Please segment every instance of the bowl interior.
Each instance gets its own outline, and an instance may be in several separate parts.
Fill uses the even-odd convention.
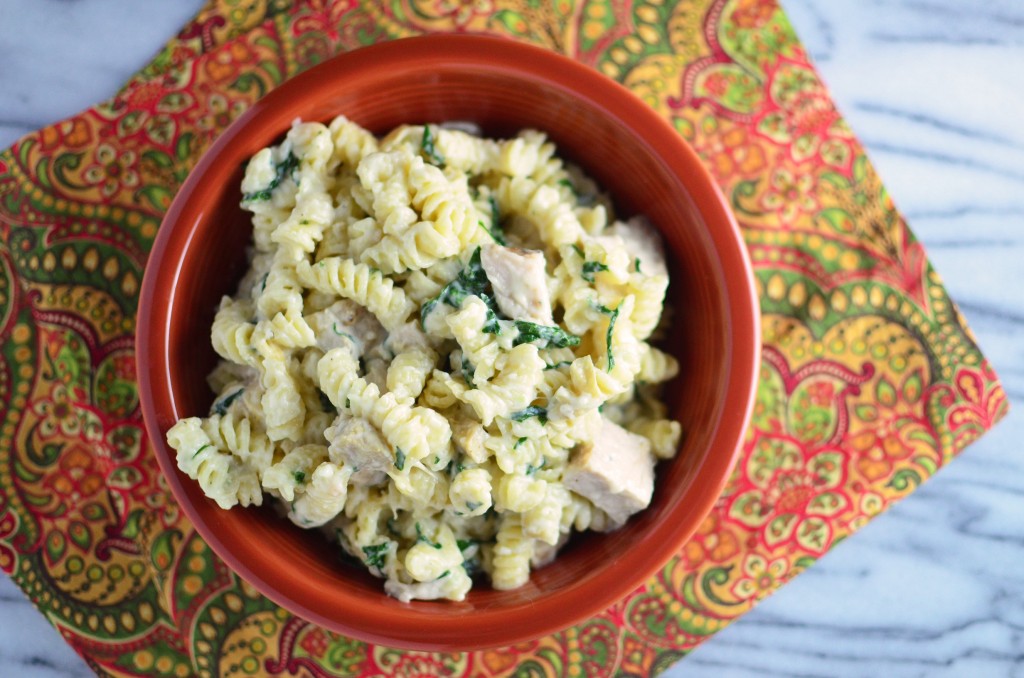
[[[147,273],[139,352],[147,419],[153,444],[178,499],[214,550],[245,578],[277,602],[311,620],[356,637],[385,644],[432,649],[460,649],[509,643],[561,628],[612,603],[633,588],[677,550],[707,512],[726,479],[749,409],[757,342],[749,274],[738,238],[720,199],[692,153],[654,113],[594,72],[548,53],[491,39],[467,38],[439,44],[423,38],[404,50],[376,47],[349,54],[285,84],[255,106],[222,136],[190,177],[165,221]],[[672,278],[668,303],[675,309],[670,337],[663,347],[681,361],[681,376],[671,386],[670,409],[685,431],[678,458],[659,466],[653,505],[616,533],[578,535],[551,565],[534,572],[529,583],[516,591],[498,592],[480,582],[463,603],[417,601],[407,606],[383,595],[382,582],[344,560],[319,532],[297,529],[270,508],[224,511],[204,497],[198,485],[179,473],[162,435],[180,417],[206,414],[212,398],[204,377],[217,361],[210,344],[210,325],[221,294],[232,294],[247,264],[245,252],[252,234],[248,215],[238,207],[243,162],[259,149],[280,139],[294,118],[327,121],[340,113],[379,134],[405,122],[474,121],[490,136],[509,136],[528,126],[545,131],[567,159],[580,165],[613,197],[620,219],[642,212],[664,233]]]

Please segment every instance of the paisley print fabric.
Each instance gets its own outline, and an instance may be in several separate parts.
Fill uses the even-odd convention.
[[[955,306],[840,115],[775,0],[532,1],[518,0],[391,0],[385,3],[331,0],[213,0],[109,102],[23,138],[0,157],[0,565],[97,673],[119,676],[257,675],[370,676],[649,675],[670,665],[933,474],[1006,413],[1005,394]],[[230,572],[198,537],[170,496],[149,447],[139,408],[133,347],[138,292],[149,249],[168,204],[195,161],[232,119],[284,79],[339,52],[380,41],[434,31],[493,33],[562,52],[625,84],[674,125],[706,161],[739,218],[754,264],[762,306],[764,350],[755,412],[738,467],[716,507],[687,546],[648,583],[602,614],[555,635],[501,650],[456,654],[402,652],[329,633],[279,609]]]

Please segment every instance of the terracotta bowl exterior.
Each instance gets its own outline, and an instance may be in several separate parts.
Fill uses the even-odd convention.
[[[224,132],[191,173],[163,221],[146,270],[139,309],[137,351],[141,397],[149,438],[174,495],[203,538],[228,565],[270,599],[303,618],[358,639],[403,648],[454,651],[506,645],[555,632],[603,610],[640,585],[677,553],[709,512],[733,466],[750,416],[759,362],[759,319],[751,269],[740,234],[725,202],[696,155],[666,122],[627,90],[589,68],[553,53],[502,39],[478,36],[432,36],[385,43],[341,55],[292,79],[264,97]],[[491,136],[511,135],[526,127],[544,130],[558,145],[561,154],[584,168],[613,198],[620,218],[642,212],[664,233],[672,278],[668,302],[676,311],[667,349],[681,361],[681,376],[670,386],[670,413],[683,424],[684,436],[678,457],[658,466],[653,504],[616,533],[577,535],[552,564],[534,572],[529,583],[516,591],[497,591],[480,582],[463,602],[399,602],[384,595],[382,581],[343,561],[321,533],[297,528],[268,507],[223,511],[203,495],[198,485],[179,472],[164,435],[178,418],[206,414],[213,397],[204,379],[217,360],[210,343],[210,327],[220,296],[232,293],[245,269],[251,224],[239,206],[243,162],[259,149],[279,140],[294,119],[328,121],[340,113],[379,134],[403,123],[473,121]]]

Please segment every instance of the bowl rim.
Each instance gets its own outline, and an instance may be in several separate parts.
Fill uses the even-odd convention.
[[[695,152],[666,120],[622,85],[571,58],[538,47],[493,36],[436,34],[378,43],[336,56],[278,85],[231,124],[204,153],[179,190],[163,220],[146,264],[138,308],[136,355],[139,393],[147,434],[176,501],[211,549],[239,576],[278,605],[309,621],[360,640],[401,648],[440,651],[466,651],[522,642],[557,632],[607,609],[653,576],[689,539],[717,501],[737,460],[753,407],[761,351],[760,316],[752,266],[738,225],[721,191]],[[707,231],[723,271],[740,271],[743,275],[723,275],[729,332],[726,353],[732,355],[723,405],[708,446],[723,451],[708,455],[694,471],[695,492],[687,503],[688,513],[700,517],[691,521],[662,521],[652,527],[644,553],[623,553],[624,567],[606,568],[583,586],[570,586],[531,605],[444,616],[422,614],[411,604],[407,615],[374,606],[354,604],[341,621],[289,598],[264,573],[237,558],[195,506],[184,498],[183,479],[158,423],[157,398],[171,411],[176,401],[170,385],[168,318],[184,255],[202,217],[206,198],[214,190],[202,178],[219,164],[226,149],[241,143],[240,132],[272,114],[276,102],[345,78],[349,69],[366,76],[414,66],[425,58],[437,63],[503,71],[561,87],[605,109],[612,117],[630,121],[630,132],[653,149],[673,148],[673,154],[658,153],[674,174],[693,177],[686,185],[692,201],[708,226]],[[167,267],[167,254],[174,255],[174,270]],[[495,631],[485,636],[484,627]]]

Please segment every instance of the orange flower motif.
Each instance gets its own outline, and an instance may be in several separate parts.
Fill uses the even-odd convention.
[[[686,561],[688,568],[692,569],[708,561],[719,563],[727,561],[740,551],[739,541],[733,532],[721,529],[721,516],[716,512],[711,514],[703,521],[695,534],[687,543],[683,551],[683,557]]]
[[[77,445],[62,453],[59,459],[58,466],[59,471],[50,477],[47,484],[57,496],[73,505],[78,505],[98,492],[102,491],[105,486],[103,470],[93,455],[87,450]]]
[[[656,655],[651,645],[632,635],[626,634],[622,640],[622,662],[620,668],[621,673],[627,675],[652,675],[652,665]]]
[[[869,484],[882,482],[892,474],[898,466],[905,465],[906,460],[917,454],[930,458],[935,454],[935,435],[926,415],[923,388],[924,377],[920,370],[914,370],[905,375],[901,381],[894,383],[883,373],[875,383],[871,400],[857,405],[853,408],[854,420],[846,442],[855,457],[854,467]]]
[[[51,150],[63,145],[73,149],[87,145],[92,139],[92,132],[88,123],[80,117],[75,117],[44,128],[39,133],[42,149]]]
[[[911,448],[904,445],[893,425],[895,417],[888,417],[875,428],[863,431],[852,437],[850,441],[851,447],[859,455],[855,466],[866,479],[873,482],[885,477],[891,472],[894,460],[905,459],[911,452]]]
[[[764,151],[756,139],[752,137],[746,128],[733,126],[729,123],[722,123],[710,116],[702,122],[703,132],[691,141],[719,180],[733,179],[737,176],[748,176],[758,173],[767,165]]]
[[[746,29],[755,29],[767,24],[778,7],[775,0],[740,0],[732,15],[732,22],[738,27]]]
[[[253,55],[248,46],[242,41],[235,41],[226,46],[204,62],[203,67],[206,74],[215,84],[226,81],[237,75],[241,66],[251,62]]]
[[[485,667],[490,671],[492,675],[499,675],[506,670],[515,666],[521,653],[528,652],[534,648],[537,643],[531,643],[527,644],[522,644],[499,650],[487,650],[482,652],[482,661]]]

